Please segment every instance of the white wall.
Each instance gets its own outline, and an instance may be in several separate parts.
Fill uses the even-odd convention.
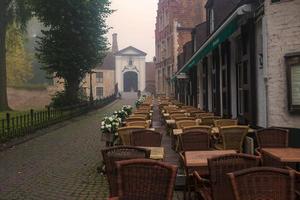
[[[124,73],[130,71],[136,72],[138,75],[138,89],[142,91],[144,91],[146,86],[146,71],[145,66],[146,68],[145,56],[126,56],[128,55],[121,56],[117,55],[119,56],[116,56],[116,81],[118,84],[119,91],[122,92],[124,91],[124,84],[123,86],[124,80]],[[128,67],[128,64],[129,58],[132,58],[133,63],[132,67],[134,68],[129,67],[129,69],[123,69],[126,67]],[[135,68],[136,66],[136,69],[133,69]]]

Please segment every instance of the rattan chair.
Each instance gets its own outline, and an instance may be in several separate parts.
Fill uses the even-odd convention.
[[[242,152],[243,148],[243,143],[244,139],[248,133],[249,127],[247,126],[228,126],[224,127],[221,127],[219,128],[220,134],[222,138],[222,143],[220,144],[215,144],[215,148],[220,150],[229,149],[238,150],[236,151]]]
[[[195,120],[195,118],[194,117],[186,116],[180,116],[178,117],[174,117],[172,118],[176,121],[191,120]]]
[[[263,129],[256,131],[256,136],[258,145],[258,149],[255,150],[256,154],[261,155],[262,157],[263,166],[278,167],[284,167],[286,163],[283,163],[275,159],[269,155],[261,151],[261,148],[283,148],[288,147],[288,141],[289,131],[285,129],[273,128],[265,128],[267,129]]]
[[[161,162],[152,160],[144,159],[132,159],[134,160],[121,161],[117,162],[118,174],[118,182],[119,188],[118,195],[120,200],[172,200],[175,181],[177,170],[176,166]]]
[[[150,124],[146,121],[134,121],[130,122],[127,122],[126,125],[127,127],[138,126],[143,126],[145,128],[149,128]]]
[[[103,162],[104,160],[106,174],[109,186],[110,197],[117,196],[118,194],[117,173],[116,161],[132,159],[137,158],[150,158],[150,150],[145,149],[136,147],[128,146],[117,146],[108,148],[102,150]]]
[[[148,119],[144,117],[131,117],[133,116],[130,117],[126,119],[126,124],[127,122],[140,121],[145,121]]]
[[[264,167],[256,167],[254,168],[246,169],[228,174],[230,178],[235,198],[235,200],[295,200],[295,185],[294,187],[295,179],[295,171],[291,170],[287,170],[278,168]]]
[[[143,119],[148,120],[150,118],[149,115],[150,114],[133,114],[128,118],[145,118]]]
[[[238,120],[234,119],[216,119],[218,120],[214,120],[214,126],[217,127],[230,126],[234,126],[238,125]]]
[[[214,120],[220,119],[222,117],[216,116],[203,116],[205,117],[201,117],[201,120],[200,125],[202,125],[213,126],[214,124]]]
[[[209,179],[202,178],[197,172],[194,172],[195,182],[195,191],[201,195],[203,199],[208,200],[231,200],[235,198],[232,192],[230,184],[230,180],[227,175],[227,173],[232,172],[243,169],[248,168],[259,166],[260,162],[260,157],[258,157],[246,154],[229,154],[225,155],[219,156],[209,159],[208,158]]]
[[[176,125],[178,129],[183,129],[184,127],[193,126],[197,125],[197,122],[194,120],[178,120],[177,122],[176,120]]]
[[[158,132],[149,130],[138,130],[140,131],[135,131],[131,133],[131,145],[136,146],[153,147],[160,147],[161,145],[162,138],[162,134]]]
[[[189,132],[184,132],[179,136],[180,142],[180,150],[185,151],[204,150],[209,150],[210,146],[210,137],[208,132],[197,131],[191,132],[191,131]]]
[[[131,145],[130,140],[131,142],[131,133],[134,131],[140,130],[144,130],[145,128],[142,126],[132,126],[130,127],[122,127],[118,129],[118,134],[120,138],[123,145]]]
[[[180,114],[170,114],[170,119],[172,119],[185,117],[187,116],[183,113],[178,113]]]
[[[199,119],[203,117],[210,117],[214,116],[214,113],[202,112],[204,113],[198,113],[194,114],[196,118],[200,118]]]
[[[288,142],[289,130],[276,128],[267,128],[265,129],[257,130],[256,135],[259,148],[267,148],[288,147]]]
[[[197,131],[206,132],[210,134],[211,132],[211,128],[213,127],[209,126],[200,125],[196,125],[194,126],[186,126],[183,128],[183,132],[192,132]]]

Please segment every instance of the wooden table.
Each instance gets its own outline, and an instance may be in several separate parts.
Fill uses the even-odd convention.
[[[208,169],[208,159],[213,157],[227,154],[238,153],[234,150],[213,150],[209,151],[186,151],[185,154],[185,166],[189,169],[197,170],[198,171],[200,175],[207,175],[209,174]]]
[[[262,152],[263,151],[270,156],[276,159],[281,162],[288,163],[300,163],[300,148],[262,148]]]
[[[164,158],[164,147],[143,147],[141,148],[149,149],[151,151],[150,158],[156,160],[163,160]]]

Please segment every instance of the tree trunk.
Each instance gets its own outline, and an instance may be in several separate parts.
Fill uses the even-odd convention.
[[[77,80],[76,81],[72,80],[71,82],[70,80],[68,81],[67,82],[65,86],[65,91],[66,97],[68,101],[68,104],[71,105],[78,104],[79,102],[78,94],[79,88],[79,84]]]
[[[2,14],[0,17],[0,111],[3,111],[10,110],[7,99],[7,82],[6,63],[6,47],[5,43],[6,39],[6,31],[7,25],[5,17],[5,14],[3,19],[2,17],[4,16]],[[0,13],[1,12],[4,10],[0,9]]]

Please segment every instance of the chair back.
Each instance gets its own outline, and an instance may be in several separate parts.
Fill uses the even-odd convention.
[[[211,117],[214,116],[214,113],[202,112],[204,113],[196,113],[194,114],[196,118],[208,117],[211,116]]]
[[[131,145],[135,146],[152,147],[160,147],[161,145],[162,138],[162,134],[158,132],[150,130],[139,130],[131,133]]]
[[[183,113],[178,113],[180,114],[170,114],[170,118],[172,119],[185,117],[187,116]]]
[[[213,126],[214,124],[214,120],[222,118],[218,116],[203,116],[205,117],[201,117],[201,120],[200,125],[202,125]]]
[[[186,126],[183,128],[183,132],[196,132],[194,131],[206,132],[210,134],[211,132],[211,126],[197,125],[193,126]]]
[[[177,121],[189,120],[193,120],[194,122],[195,118],[194,117],[182,116],[184,117],[180,116],[178,117],[173,117],[174,120]]]
[[[144,118],[145,120],[149,119],[149,114],[133,114],[128,118]]]
[[[258,157],[246,154],[226,154],[228,155],[224,155],[215,157],[208,159],[208,167],[210,176],[210,180],[213,198],[211,199],[218,200],[232,200],[234,196],[230,185],[230,180],[227,175],[227,173],[233,172],[235,171],[253,167],[259,166],[260,160],[260,158]]]
[[[149,123],[146,121],[134,121],[130,122],[127,122],[126,125],[127,127],[138,126],[143,126],[145,128],[149,128]]]
[[[126,200],[172,200],[175,181],[177,171],[177,167],[173,165],[157,161],[145,159],[135,159],[131,160],[121,161],[117,162],[119,191],[118,193],[119,199]]]
[[[186,151],[205,150],[209,150],[210,146],[209,147],[210,141],[209,133],[207,132],[195,131],[191,132],[191,131],[189,132],[185,132],[180,135],[180,139],[181,149],[182,151]]]
[[[107,179],[108,181],[109,187],[110,197],[118,196],[117,172],[117,167],[115,162],[117,161],[138,158],[150,158],[150,150],[149,150],[142,148],[135,147],[129,146],[117,146],[108,148],[102,150],[102,155],[105,166]]]
[[[238,120],[234,119],[216,119],[218,120],[214,120],[214,125],[215,127],[230,126],[234,126],[238,125]]]
[[[197,122],[194,120],[178,120],[180,121],[176,121],[176,125],[178,129],[183,129],[184,127],[193,126],[197,125]]]
[[[144,117],[131,117],[133,116],[130,117],[126,119],[126,124],[127,122],[138,121],[144,121],[148,120]]]
[[[221,127],[219,128],[221,136],[222,136],[223,145],[224,149],[231,149],[236,150],[240,152],[242,152],[243,142],[248,132],[249,128],[248,126],[224,126],[226,127]]]
[[[267,128],[265,129],[257,130],[256,135],[259,148],[286,147],[288,147],[288,142],[289,130],[276,128]]]
[[[142,126],[132,126],[130,127],[122,127],[118,129],[118,134],[120,138],[123,145],[131,145],[130,141],[131,133],[134,131],[146,129]]]
[[[295,200],[295,185],[294,187],[295,179],[295,171],[277,168],[267,167],[256,167],[254,168],[246,169],[228,174],[230,178],[232,186],[234,192],[235,200],[243,200],[247,199],[256,200],[264,199],[269,200]]]

